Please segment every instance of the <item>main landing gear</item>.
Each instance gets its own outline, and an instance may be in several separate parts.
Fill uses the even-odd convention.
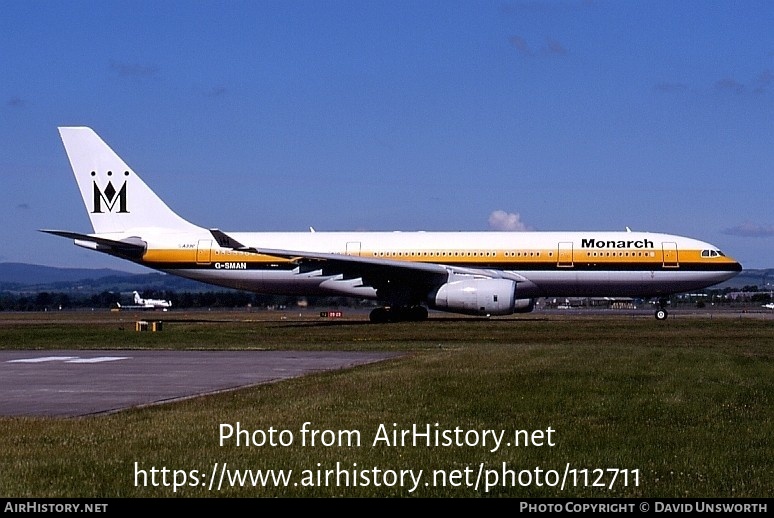
[[[404,321],[422,321],[428,319],[428,310],[423,306],[396,306],[380,307],[373,310],[369,316],[370,321],[374,323],[401,322]]]

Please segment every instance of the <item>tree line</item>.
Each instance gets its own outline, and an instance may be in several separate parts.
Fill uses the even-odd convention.
[[[273,309],[299,306],[300,298],[293,296],[265,295],[234,291],[181,292],[148,290],[140,293],[145,298],[171,300],[173,309],[219,308],[223,309],[244,308]],[[107,291],[86,295],[47,291],[31,294],[20,294],[6,291],[0,293],[0,311],[44,311],[86,309],[118,308],[118,303],[125,306],[134,305],[131,295]],[[312,306],[339,307],[349,307],[360,305],[359,301],[341,297],[309,297],[302,299]]]
[[[203,292],[147,290],[140,294],[145,298],[171,300],[173,309],[196,309],[207,308],[230,309],[238,308],[281,309],[298,306],[301,299],[313,307],[354,307],[367,305],[371,303],[345,297],[309,297],[301,298],[293,296],[267,295],[236,291],[201,291]],[[117,308],[119,303],[123,305],[134,305],[131,294],[124,294],[108,291],[92,294],[75,294],[63,292],[43,292],[23,294],[0,290],[0,311],[40,311],[112,308]],[[703,290],[711,301],[722,304],[743,303],[764,304],[772,301],[771,292],[761,291],[755,286],[746,286],[740,290],[725,289],[721,290]],[[726,297],[731,292],[744,295],[733,300]],[[679,298],[672,303],[679,304],[686,302]]]

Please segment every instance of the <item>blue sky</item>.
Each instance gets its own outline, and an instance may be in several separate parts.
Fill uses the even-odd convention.
[[[197,224],[231,231],[376,230],[639,230],[680,234],[711,242],[750,268],[774,267],[774,4],[769,1],[397,1],[65,1],[5,0],[0,21],[0,214],[1,262],[25,262],[57,266],[108,267],[141,272],[128,263],[76,247],[64,239],[37,232],[40,228],[92,231],[56,129],[65,125],[91,125],[177,213]]]

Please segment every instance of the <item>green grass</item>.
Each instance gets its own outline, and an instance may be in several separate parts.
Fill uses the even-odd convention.
[[[0,321],[0,345],[17,349],[80,348],[376,350],[406,352],[398,359],[342,371],[322,373],[273,384],[105,416],[74,419],[0,418],[0,494],[9,497],[255,497],[353,497],[396,496],[441,497],[503,496],[518,497],[769,497],[774,489],[773,433],[774,327],[771,320],[724,318],[677,318],[658,323],[651,317],[593,317],[435,320],[419,324],[370,325],[360,321],[259,320],[257,315],[225,314],[205,318],[166,314],[162,333],[136,333],[133,322],[114,315],[87,321]],[[553,430],[554,446],[501,446],[497,452],[481,446],[372,445],[380,424],[389,430],[437,424],[439,429],[504,431],[510,441],[516,430]],[[489,487],[433,486],[432,470],[457,471],[474,483],[479,469],[502,471],[503,463],[526,481],[526,471],[557,470],[560,481],[565,469],[589,470],[589,482],[594,482],[593,469],[629,469],[628,486],[604,476],[605,488],[585,485],[564,488],[506,483]],[[304,487],[302,471],[335,469],[337,462],[346,469],[423,470],[422,482],[415,492],[399,485],[345,487],[331,483]],[[210,492],[206,486],[215,462],[235,470],[293,470],[290,487],[232,487]],[[293,434],[292,446],[219,446],[219,425],[238,423],[246,430],[286,430]],[[359,431],[360,445],[301,446],[301,430],[306,421],[314,430]],[[148,487],[135,486],[135,464],[146,473]],[[159,471],[153,488],[150,469],[170,469],[165,481]],[[189,486],[193,469],[201,472],[198,486]],[[634,485],[633,470],[638,470],[639,484]]]

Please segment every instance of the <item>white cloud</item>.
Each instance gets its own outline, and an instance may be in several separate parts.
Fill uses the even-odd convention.
[[[502,210],[495,210],[490,215],[488,221],[491,228],[496,230],[513,231],[526,231],[532,229],[522,221],[520,215],[517,213],[508,213]]]

